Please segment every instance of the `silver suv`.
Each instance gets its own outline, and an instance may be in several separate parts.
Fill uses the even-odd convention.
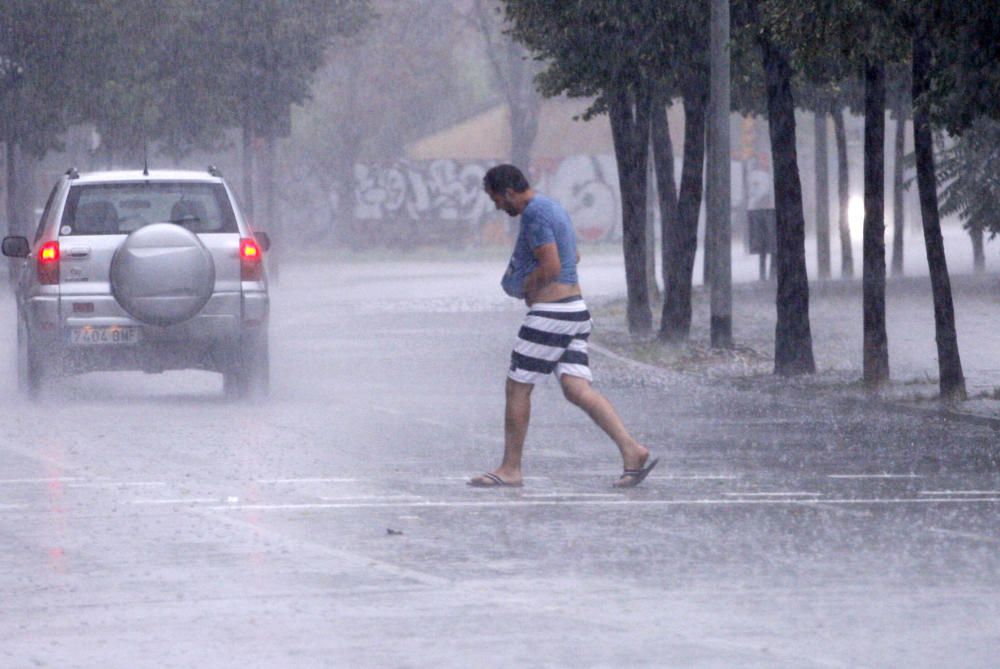
[[[154,373],[170,369],[198,368],[223,373],[225,393],[238,397],[266,394],[269,376],[268,335],[269,298],[263,256],[270,244],[266,234],[251,230],[219,172],[211,167],[207,172],[175,171],[100,172],[82,175],[71,169],[58,181],[49,197],[33,240],[15,236],[3,239],[3,254],[22,259],[16,287],[19,386],[34,397],[50,377],[99,370],[141,370]]]

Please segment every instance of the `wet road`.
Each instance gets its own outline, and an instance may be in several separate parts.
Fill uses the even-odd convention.
[[[592,360],[600,388],[615,402],[632,431],[662,459],[645,486],[629,492],[610,489],[619,467],[613,446],[549,384],[538,389],[526,453],[526,487],[506,492],[467,489],[463,479],[494,465],[500,453],[503,372],[522,309],[497,295],[494,262],[442,265],[287,267],[275,295],[272,330],[274,393],[267,403],[246,406],[222,400],[220,378],[202,373],[98,374],[70,379],[34,406],[16,398],[11,343],[0,354],[0,394],[6,407],[0,437],[0,667],[104,667],[470,667],[994,667],[1000,650],[1000,479],[996,465],[998,436],[992,429],[832,403],[793,391],[732,391],[594,354]],[[592,296],[612,290],[614,270],[595,266]],[[13,333],[10,302],[0,303],[0,329]]]

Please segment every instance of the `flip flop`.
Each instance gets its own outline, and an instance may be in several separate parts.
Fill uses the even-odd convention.
[[[658,462],[658,458],[654,458],[651,462],[639,469],[633,469],[625,468],[619,480],[614,483],[612,487],[619,488],[629,488],[637,486],[643,481]]]
[[[467,481],[467,486],[482,488],[490,488],[509,487],[516,488],[523,487],[523,483],[519,482],[509,482],[505,481],[498,476],[492,473],[485,473],[478,477]]]

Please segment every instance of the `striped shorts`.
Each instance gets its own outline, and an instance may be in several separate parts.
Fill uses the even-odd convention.
[[[582,297],[572,297],[562,301],[546,303],[537,303],[531,306],[520,329],[511,357],[511,362],[507,377],[514,381],[527,384],[535,384],[554,371],[557,377],[565,374],[592,380],[587,351],[587,342],[592,326],[591,316]]]

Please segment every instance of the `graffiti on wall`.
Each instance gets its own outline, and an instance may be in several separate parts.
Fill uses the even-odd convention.
[[[620,233],[621,216],[617,166],[614,157],[610,155],[575,155],[556,161],[540,161],[533,171],[533,177],[538,189],[562,203],[572,218],[577,235],[587,241],[597,241],[614,237]]]
[[[405,246],[415,244],[453,243],[459,245],[474,243],[509,243],[516,228],[511,220],[497,210],[482,189],[482,176],[497,161],[443,159],[426,161],[400,161],[386,165],[355,165],[355,189],[351,220],[344,220],[334,187],[328,189],[320,196],[303,191],[286,194],[300,216],[285,231],[291,242],[315,243],[319,240],[334,239],[366,245]],[[571,214],[578,237],[588,242],[621,238],[621,213],[617,166],[613,155],[575,155],[560,159],[538,159],[529,174],[535,188],[561,202]],[[739,231],[744,209],[772,206],[770,171],[752,161],[733,161],[731,178],[734,224]],[[682,166],[679,159],[675,161],[675,175],[680,176]],[[316,201],[320,203],[310,212],[303,204]],[[651,193],[650,201],[656,217],[657,201]]]
[[[354,217],[356,225],[385,240],[401,236],[413,241],[430,240],[458,236],[470,241],[479,237],[485,227],[504,220],[482,188],[482,177],[496,161],[466,161],[441,159],[428,161],[401,161],[387,166],[357,165],[355,169],[355,196]],[[574,156],[557,161],[540,161],[530,172],[534,187],[563,203],[571,215],[578,233],[585,240],[599,240],[613,236],[620,228],[615,162],[612,156]]]
[[[430,225],[436,222],[463,222],[471,227],[480,224],[491,212],[493,205],[482,189],[483,176],[491,164],[484,162],[461,162],[454,160],[435,160],[431,161],[404,161],[385,167],[355,165],[356,204],[354,217],[359,220],[394,221],[425,221]]]

